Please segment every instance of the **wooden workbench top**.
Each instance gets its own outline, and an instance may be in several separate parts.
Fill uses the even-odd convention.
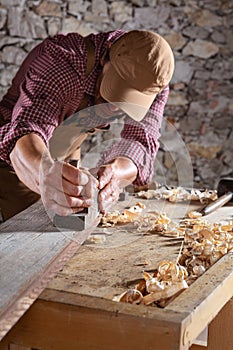
[[[172,261],[176,260],[182,243],[182,239],[172,238],[165,235],[153,234],[145,234],[148,228],[143,228],[139,230],[132,224],[129,224],[107,228],[98,227],[93,231],[90,237],[74,256],[56,276],[50,284],[48,288],[111,299],[115,295],[124,292],[127,288],[136,284],[138,280],[142,278],[142,271],[154,271],[161,260],[167,259]],[[197,208],[198,204],[188,205],[180,203],[171,203],[163,201],[153,200],[145,200],[134,198],[124,206],[135,205],[139,201],[146,206],[145,211],[159,211],[162,209],[172,220],[177,221],[182,217],[186,205],[186,210],[193,208]],[[208,221],[217,222],[231,218],[229,207],[225,207],[208,216]],[[115,209],[121,209],[123,204],[119,204]]]
[[[92,234],[97,242],[87,241],[74,256],[55,277],[39,298],[43,300],[61,300],[66,303],[74,302],[89,308],[98,308],[101,304],[101,310],[109,311],[126,312],[132,315],[157,319],[178,322],[183,329],[180,341],[180,349],[186,349],[214,317],[223,306],[233,295],[233,254],[229,253],[214,265],[210,269],[164,309],[162,310],[154,306],[130,305],[119,303],[112,304],[112,298],[132,287],[142,278],[143,271],[154,271],[160,261],[166,259],[176,261],[181,245],[181,240],[157,234],[145,234],[146,229],[138,230],[132,224],[107,228],[98,227]],[[171,203],[166,201],[150,200],[144,200],[132,197],[124,206],[131,206],[139,201],[147,206],[145,211],[164,211],[173,221],[178,221],[190,210],[196,209],[201,204]],[[211,222],[219,222],[233,219],[232,206],[226,206],[204,218]],[[123,208],[121,203],[115,209]]]
[[[122,321],[127,329],[129,321],[136,320],[129,326],[131,331],[133,325],[139,329],[144,329],[144,336],[150,338],[152,334],[148,327],[149,323],[153,328],[153,336],[163,333],[164,339],[164,347],[173,343],[181,350],[188,349],[196,337],[214,318],[233,295],[233,254],[229,253],[221,259],[179,296],[164,309],[160,309],[154,306],[132,305],[112,301],[113,296],[125,291],[128,287],[133,286],[142,278],[142,271],[153,271],[156,267],[158,262],[164,259],[175,260],[178,254],[181,242],[177,240],[156,234],[144,234],[143,230],[139,230],[131,225],[121,226],[117,228],[108,228],[98,227],[92,233],[95,243],[90,238],[85,244],[81,245],[83,238],[73,232],[61,232],[55,229],[43,208],[40,202],[0,226],[1,249],[0,254],[1,263],[0,284],[0,322],[1,336],[4,336],[30,306],[39,295],[39,300],[35,304],[34,310],[40,305],[51,302],[60,305],[72,306],[87,310],[86,318],[89,313],[97,312],[102,323],[101,315],[117,322],[115,332],[120,331]],[[145,204],[147,211],[163,211],[173,220],[179,220],[190,210],[196,209],[201,204],[171,203],[164,201],[139,199],[132,196],[126,202],[119,203],[115,209],[131,206],[139,201]],[[213,222],[232,219],[232,206],[228,205],[205,218]],[[111,319],[114,315],[120,317],[118,321]],[[87,318],[87,322],[93,322]]]

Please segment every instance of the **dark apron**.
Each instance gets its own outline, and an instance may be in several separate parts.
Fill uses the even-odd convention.
[[[39,195],[32,191],[21,182],[12,167],[2,160],[0,158],[0,220],[4,221],[8,219],[37,201],[40,197]],[[0,115],[0,126],[4,125],[4,121]]]
[[[13,169],[4,161],[0,160],[0,207],[2,219],[4,221],[8,219],[37,201],[40,197],[38,194],[32,191],[21,182]]]

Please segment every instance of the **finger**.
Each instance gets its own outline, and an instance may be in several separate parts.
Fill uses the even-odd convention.
[[[117,201],[119,197],[119,188],[113,187],[115,186],[111,183],[110,183],[102,190],[100,191],[98,196],[99,208],[102,213],[106,212],[107,209],[111,207],[110,206],[117,202]]]
[[[59,206],[57,202],[51,201],[49,207],[50,210],[55,213],[62,216],[67,216],[76,213],[82,212],[85,208],[83,207],[79,207],[75,208],[75,207],[73,208],[60,205]]]
[[[62,173],[62,177],[73,184],[78,185],[84,186],[88,183],[89,179],[87,171],[76,168],[73,166],[67,163],[65,163],[63,164]]]
[[[93,197],[97,189],[98,183],[97,179],[92,176],[88,170],[84,169],[85,170],[79,171],[78,180],[78,187],[74,184],[69,182],[67,179],[63,179],[63,189],[66,194],[73,196],[85,196],[89,198]],[[88,181],[86,185],[85,186],[86,180],[83,181],[83,176],[87,176]]]
[[[76,197],[80,196],[83,191],[84,187],[85,186],[79,186],[75,185],[67,180],[58,175],[60,174],[56,174],[56,176],[48,176],[44,179],[44,183],[40,186],[42,186],[42,190],[46,195],[47,198],[49,195],[49,192],[52,197],[53,197],[56,192],[59,192],[67,194],[68,196],[72,196]]]
[[[113,177],[110,182],[101,190],[101,195],[103,199],[103,200],[109,198],[107,197],[112,196],[118,198],[120,191],[120,189],[117,182]]]
[[[102,189],[109,183],[113,175],[112,169],[113,168],[109,165],[101,167],[100,167],[98,172],[99,188]]]
[[[62,189],[65,194],[69,196],[77,197],[82,196],[85,190],[85,186],[78,186],[71,183],[65,179],[62,179]]]
[[[51,187],[63,191],[65,187],[67,194],[76,195],[77,195],[77,188],[76,190],[74,186],[85,186],[88,182],[88,177],[86,174],[67,163],[55,162],[53,166],[48,173],[43,176],[42,179],[41,184],[46,187]]]
[[[66,206],[58,205],[59,204],[53,201],[52,200],[49,204],[49,211],[50,209],[53,213],[63,216],[67,216],[73,214],[74,212],[72,208]]]
[[[85,193],[87,198],[92,198],[96,197],[97,191],[98,193],[98,188],[96,179],[90,178],[90,180],[86,187],[85,188],[86,193]]]
[[[62,191],[57,191],[59,190],[55,191],[51,192],[53,193],[48,193],[46,194],[47,198],[51,198],[57,205],[70,208],[75,208],[79,207],[83,208],[91,206],[93,204],[93,200],[90,198],[83,197],[79,196],[79,197],[67,195]],[[50,192],[52,190],[51,188]]]
[[[104,201],[100,194],[98,199],[99,205],[99,209],[102,214],[104,214],[117,202],[118,198],[117,196],[110,196],[106,198],[105,197]]]

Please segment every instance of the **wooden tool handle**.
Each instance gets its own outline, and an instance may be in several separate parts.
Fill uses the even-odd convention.
[[[205,207],[201,210],[202,215],[206,215],[211,213],[221,207],[225,204],[229,202],[232,198],[233,194],[233,192],[229,192],[220,197],[212,203],[211,203]]]

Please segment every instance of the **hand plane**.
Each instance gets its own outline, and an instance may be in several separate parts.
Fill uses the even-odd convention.
[[[99,213],[98,208],[98,193],[96,193],[95,196],[94,201],[94,205],[90,207],[86,208],[81,212],[72,214],[67,216],[63,216],[56,214],[55,215],[53,219],[53,223],[57,228],[61,229],[79,231],[85,230],[90,228],[95,225],[96,227],[96,222],[98,222],[97,218]],[[79,168],[79,160],[73,159],[69,161],[69,165],[70,164],[78,168]]]

